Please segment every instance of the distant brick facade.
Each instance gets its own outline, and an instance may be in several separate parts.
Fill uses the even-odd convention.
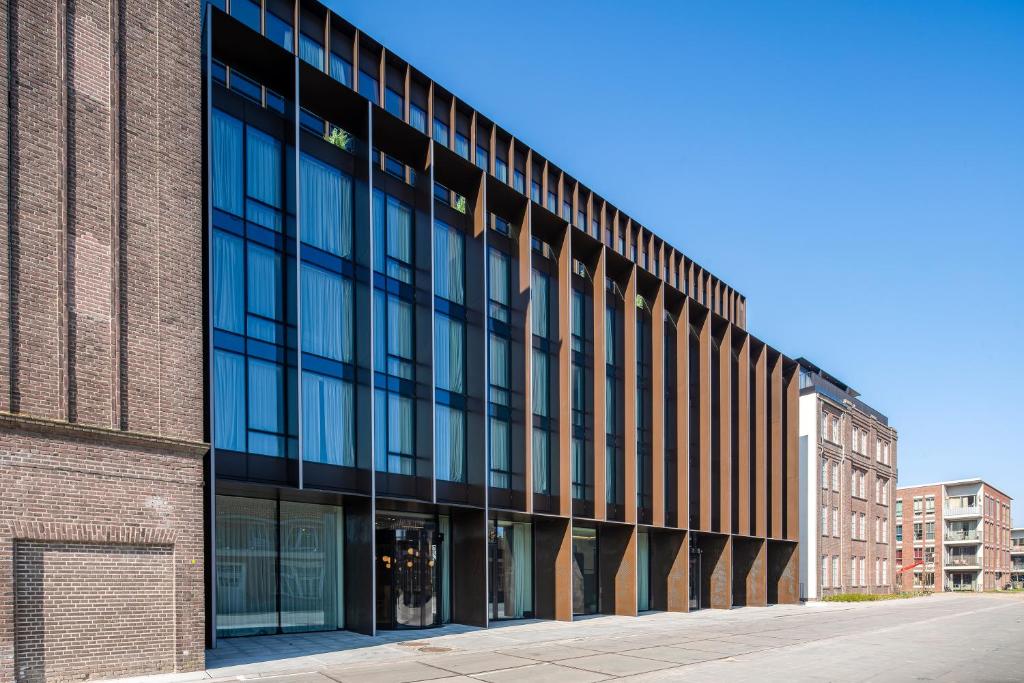
[[[55,681],[201,668],[204,642],[203,476],[203,406],[200,13],[198,1],[0,0],[6,30],[0,33],[0,78],[11,99],[0,110],[0,323],[0,681]]]

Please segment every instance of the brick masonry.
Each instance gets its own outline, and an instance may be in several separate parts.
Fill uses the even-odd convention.
[[[202,668],[204,639],[203,514],[203,402],[200,13],[198,0],[0,0],[0,79],[9,96],[0,111],[0,355],[0,683],[16,680],[65,680]]]

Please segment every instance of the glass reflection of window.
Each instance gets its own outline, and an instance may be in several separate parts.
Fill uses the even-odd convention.
[[[306,461],[354,466],[353,339],[353,266],[351,260],[353,245],[353,187],[351,178],[333,166],[308,154],[300,157],[300,174],[302,261],[300,277],[301,315],[301,346],[303,354],[302,391],[302,420],[303,456]]]
[[[376,188],[373,193],[374,265],[374,291],[375,441],[375,466],[377,470],[408,475],[415,475],[414,432],[414,358],[415,338],[412,282],[413,266],[412,208]]]
[[[587,367],[588,363],[587,350],[590,335],[587,324],[589,304],[589,297],[585,292],[574,287],[572,291],[571,307],[572,395],[572,434],[571,453],[572,475],[572,494],[575,499],[589,500],[592,494],[588,483],[588,470],[586,454],[587,426]]]
[[[290,52],[294,50],[292,31],[292,26],[289,20],[279,16],[268,8],[265,14],[265,35],[274,42]]]
[[[489,355],[489,420],[490,486],[497,488],[507,488],[511,487],[510,424],[509,396],[510,382],[510,332],[508,324],[510,317],[510,261],[509,256],[492,247],[488,255],[489,333],[488,351]]]
[[[285,321],[282,223],[283,191],[282,143],[277,138],[222,111],[213,110],[211,138],[212,158],[210,190],[214,213],[212,254],[214,351],[213,361],[214,435],[216,448],[272,456],[286,455]]]
[[[550,403],[550,342],[549,338],[551,293],[550,288],[550,277],[545,273],[535,268],[532,272],[531,293],[531,320],[533,339],[532,362],[532,379],[533,428],[532,447],[534,493],[551,494],[551,473],[550,450],[552,419]]]
[[[466,315],[465,302],[465,251],[463,235],[458,229],[437,220],[434,227],[434,276],[435,314],[434,333],[436,398],[435,421],[435,466],[437,479],[458,482],[466,482],[466,421],[465,334]]]

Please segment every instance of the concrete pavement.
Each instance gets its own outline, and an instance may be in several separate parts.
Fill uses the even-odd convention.
[[[264,678],[280,683],[367,683],[548,681],[564,683],[625,679],[640,681],[893,681],[924,680],[984,682],[1024,680],[1024,594],[956,595],[943,594],[922,598],[871,603],[832,603],[704,611],[692,614],[650,613],[637,618],[602,616],[572,622],[512,622],[485,630],[453,626],[428,631],[394,632],[373,638],[343,632],[229,639],[207,653],[207,672],[138,679],[139,683],[180,683],[196,680]]]

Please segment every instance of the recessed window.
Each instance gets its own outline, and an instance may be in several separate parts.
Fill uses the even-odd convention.
[[[444,146],[448,146],[449,142],[449,129],[446,123],[440,120],[435,118],[433,124],[433,139]]]
[[[476,148],[475,161],[476,165],[484,171],[488,173],[490,169],[489,160],[489,153],[486,148],[478,145]]]
[[[352,82],[353,68],[350,62],[336,53],[332,52],[330,56],[330,76],[347,87],[352,87]]]
[[[520,170],[515,170],[513,176],[513,181],[514,187],[518,192],[523,193],[525,192],[525,176]]]
[[[376,78],[366,72],[361,70],[359,76],[359,80],[358,89],[359,93],[371,101],[374,105],[379,105],[379,83]]]
[[[399,118],[404,118],[404,97],[396,91],[390,88],[385,88],[385,110]]]
[[[455,136],[455,152],[467,160],[470,158],[469,151],[469,139],[464,135],[456,131]]]
[[[427,119],[426,112],[417,105],[410,103],[410,111],[409,122],[411,126],[422,133],[426,134],[426,123]]]
[[[496,158],[495,163],[495,176],[501,181],[507,183],[508,179],[508,168],[506,162],[499,158]]]

